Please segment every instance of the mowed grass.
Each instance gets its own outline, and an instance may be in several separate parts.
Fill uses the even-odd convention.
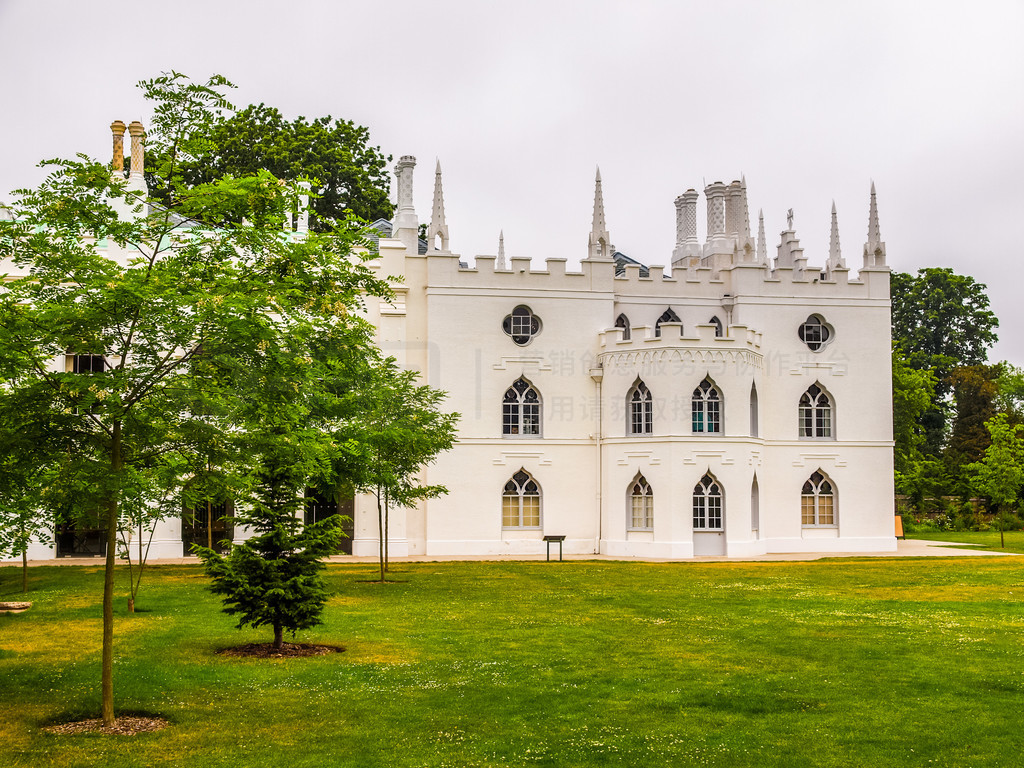
[[[937,532],[935,531],[908,533],[906,538],[951,542],[975,545],[971,549],[999,552],[1024,554],[1024,531],[1004,531],[1005,548],[1000,546],[1000,533],[997,529],[986,531],[966,531],[962,532],[948,531]]]
[[[244,660],[218,656],[220,647],[267,639],[269,632],[235,630],[196,566],[163,566],[147,571],[135,616],[118,599],[115,694],[119,711],[161,714],[174,724],[162,732],[132,736],[54,736],[39,730],[49,722],[98,712],[100,568],[42,567],[31,569],[34,607],[24,614],[0,616],[0,765],[7,766],[707,766],[1024,766],[1024,559],[1002,558],[845,559],[784,563],[473,562],[402,564],[393,575],[402,583],[371,584],[372,565],[331,565],[327,572],[334,596],[321,626],[297,639],[344,645],[345,653],[288,661]],[[21,576],[16,568],[1,568],[0,599],[18,599]]]

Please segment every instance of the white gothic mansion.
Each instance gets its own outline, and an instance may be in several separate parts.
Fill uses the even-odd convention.
[[[420,240],[413,202],[414,157],[397,161],[397,210],[392,222],[379,221],[379,258],[372,263],[379,274],[399,277],[392,302],[371,298],[367,308],[383,350],[450,395],[445,407],[461,413],[457,445],[425,470],[425,482],[448,486],[448,495],[391,513],[390,555],[515,555],[544,553],[544,536],[564,536],[565,553],[670,558],[716,555],[735,557],[788,552],[894,551],[889,275],[872,186],[863,261],[854,277],[841,253],[834,208],[830,252],[811,266],[790,222],[770,260],[762,221],[752,238],[745,181],[706,186],[707,232],[702,243],[697,232],[698,192],[690,189],[675,199],[677,236],[669,276],[661,266],[643,266],[615,250],[606,224],[600,176],[596,180],[592,231],[580,271],[566,271],[567,258],[548,258],[541,269],[528,258],[478,255],[470,266],[450,251],[439,167],[427,242]],[[339,505],[353,520],[345,549],[359,555],[377,554],[376,501],[358,496]],[[203,513],[160,522],[150,556],[181,556],[192,540],[206,538]],[[60,531],[55,547],[34,546],[29,556],[41,558],[95,551],[98,543],[87,531]],[[321,499],[306,514],[312,520],[339,508]],[[230,535],[230,525],[221,523],[215,536]],[[145,184],[134,172],[128,183]]]

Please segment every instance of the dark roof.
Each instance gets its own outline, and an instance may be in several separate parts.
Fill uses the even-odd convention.
[[[390,237],[393,231],[392,222],[389,220],[380,218],[371,223],[371,228],[377,230],[382,237]],[[428,244],[424,239],[418,237],[418,246],[417,251],[421,256],[427,252]]]
[[[615,272],[616,276],[625,274],[625,269],[626,265],[636,265],[640,267],[640,277],[649,277],[649,270],[647,266],[637,261],[618,251],[616,251],[613,256],[616,265]]]

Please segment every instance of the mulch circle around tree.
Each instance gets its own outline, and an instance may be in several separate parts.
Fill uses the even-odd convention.
[[[133,735],[161,730],[169,726],[170,722],[164,718],[139,716],[122,716],[116,718],[112,726],[104,726],[102,719],[97,718],[47,726],[41,729],[46,732],[61,735],[73,735],[89,733],[96,733],[112,735]]]
[[[281,648],[275,649],[272,643],[252,643],[224,649],[217,652],[223,656],[254,658],[291,658],[317,656],[343,652],[345,649],[337,646],[308,644],[304,643],[282,643]]]

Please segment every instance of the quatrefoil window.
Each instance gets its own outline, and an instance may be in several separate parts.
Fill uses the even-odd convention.
[[[502,326],[505,333],[510,336],[517,345],[523,346],[529,343],[541,331],[541,321],[526,305],[519,305],[513,309],[512,313],[504,318]]]

